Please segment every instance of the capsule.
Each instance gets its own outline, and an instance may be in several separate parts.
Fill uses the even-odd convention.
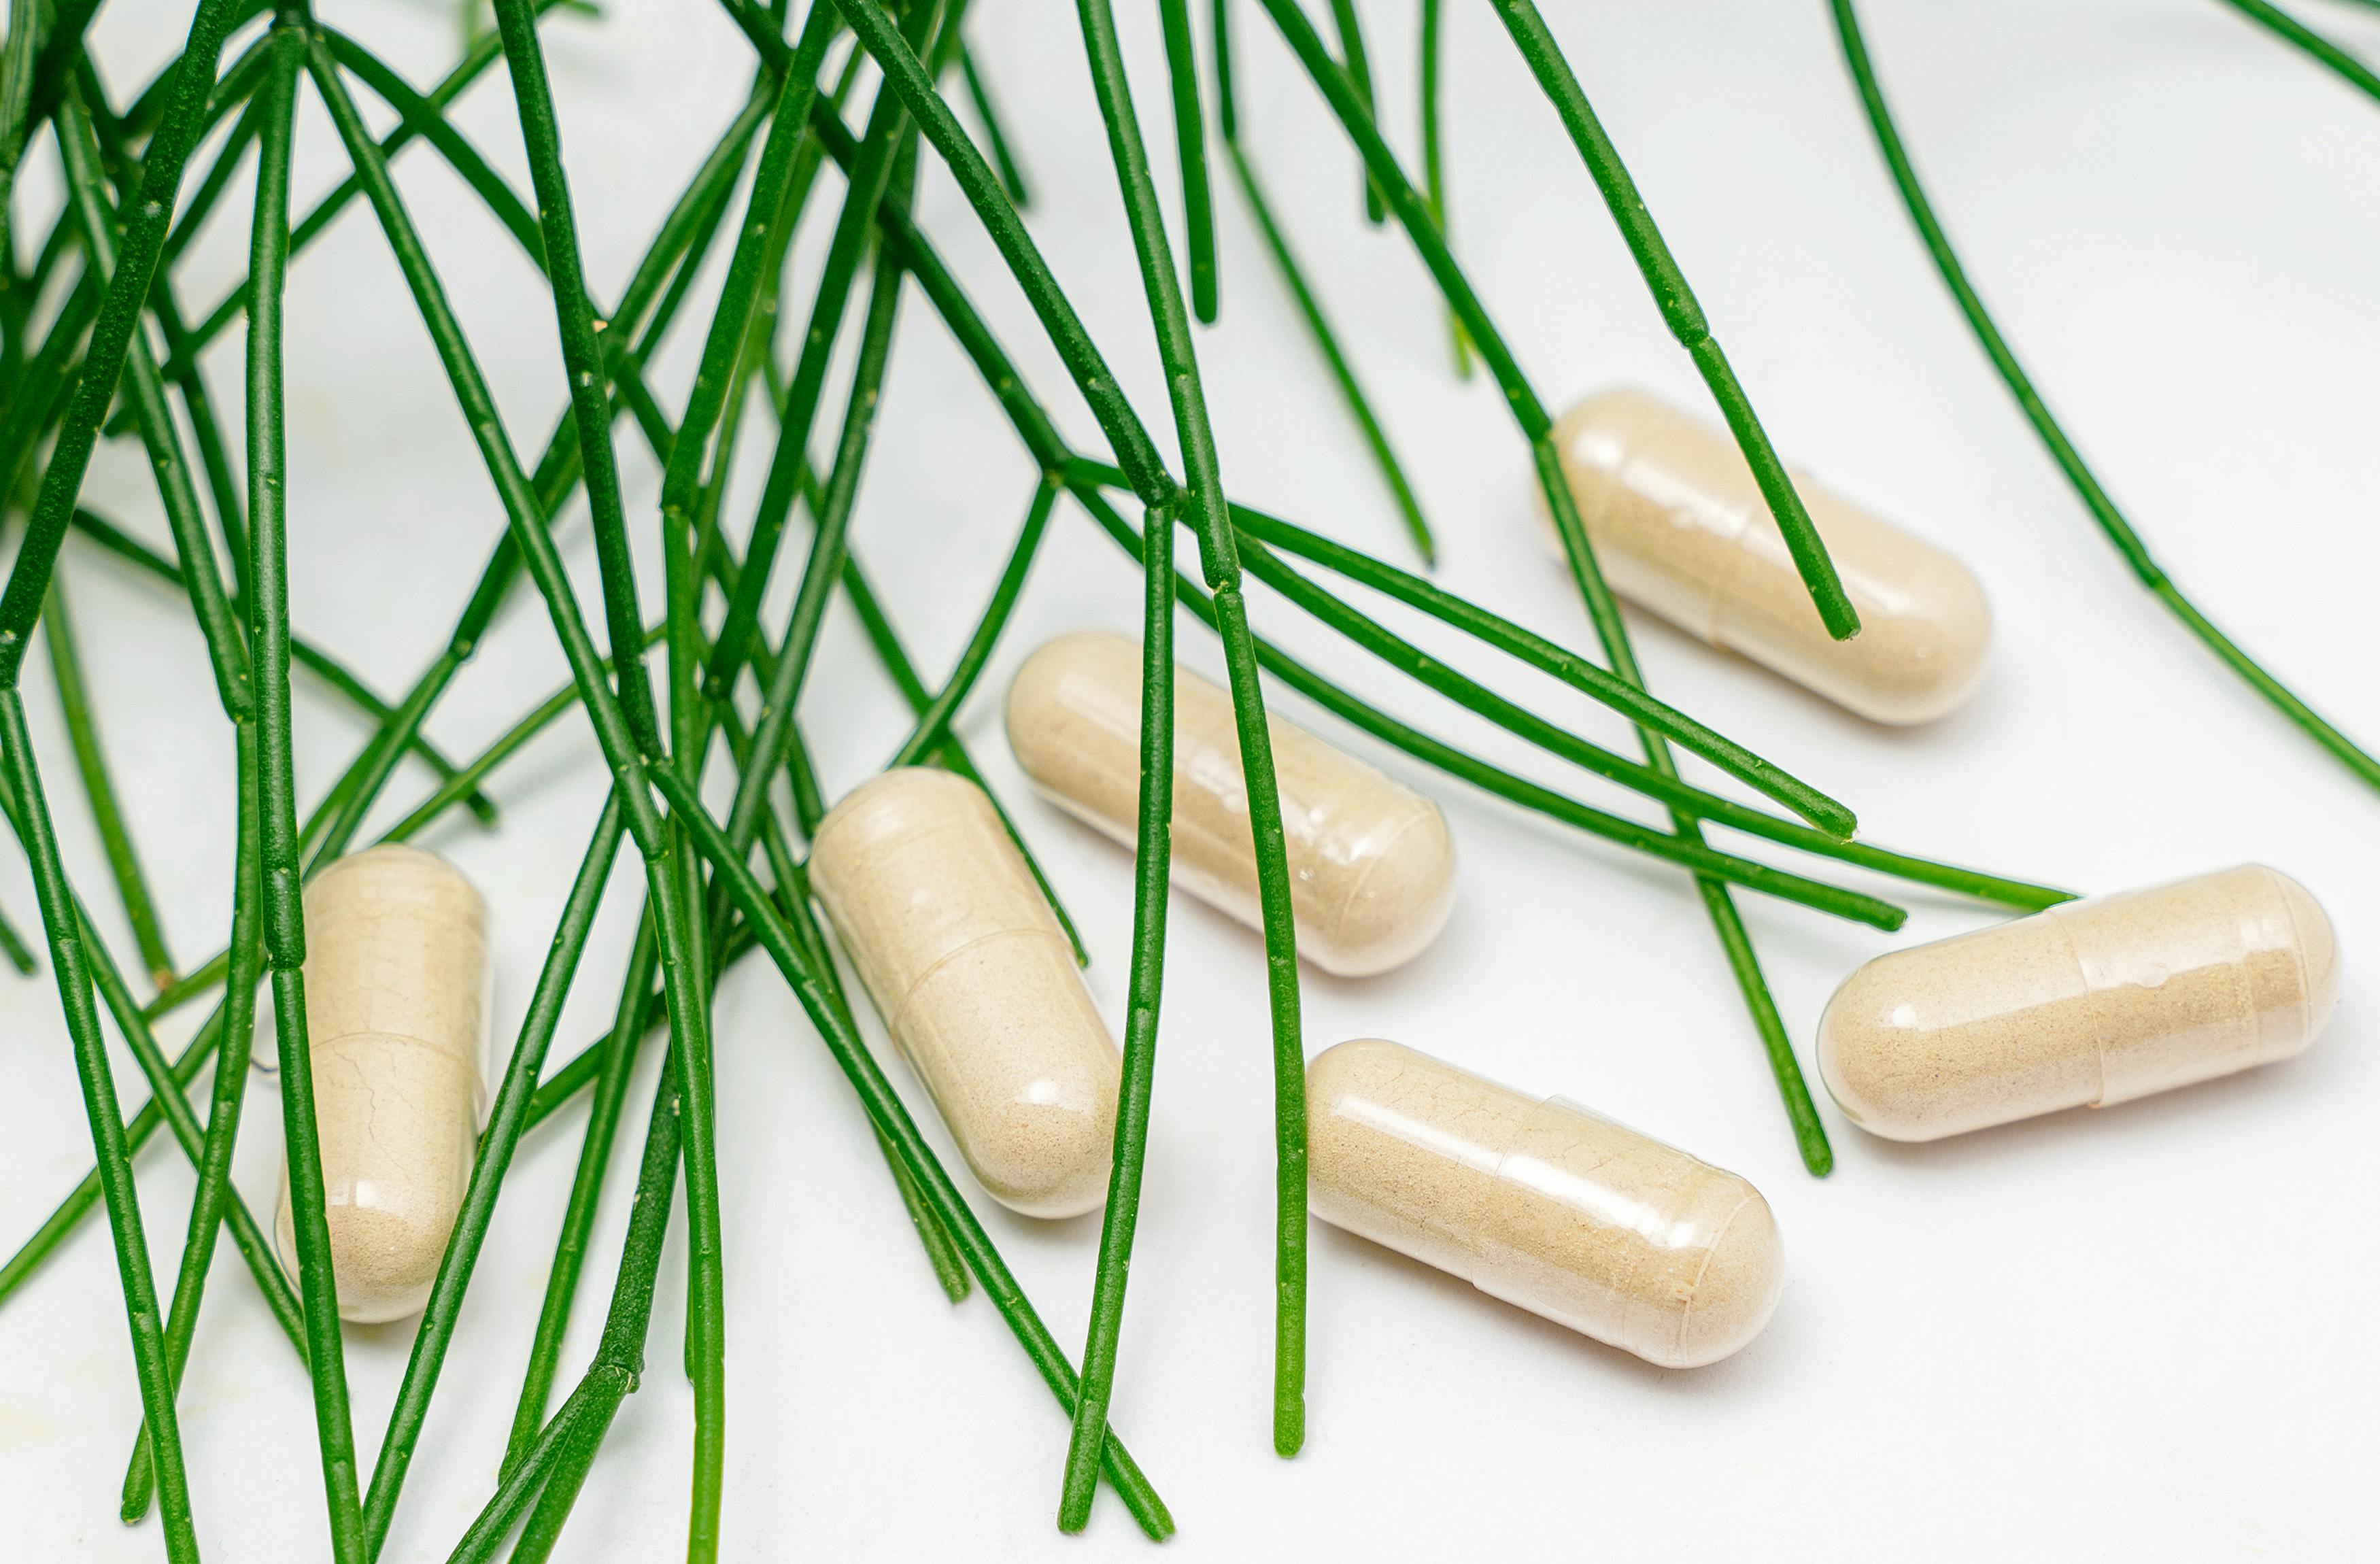
[[[2305,1050],[2335,1008],[2338,982],[2333,928],[2317,902],[2293,879],[2265,867],[2246,866],[2149,890],[2067,903],[1992,928],[1885,955],[1852,973],[1833,996],[1819,1023],[1819,1062],[1827,1087],[1852,1122],[1886,1139],[1924,1142],[2079,1106],[2104,1107],[2289,1058]]]
[[[1454,886],[1453,846],[1438,805],[1277,715],[1269,718],[1291,882],[1298,952],[1329,973],[1351,976],[1377,975],[1414,958],[1436,938],[1451,912]],[[1050,801],[1127,847],[1137,840],[1142,650],[1135,640],[1094,631],[1062,637],[1038,649],[1014,677],[1005,709],[1008,737],[1021,768]],[[1176,666],[1172,879],[1197,897],[1251,927],[1262,929],[1253,842],[1233,709],[1228,691]]]
[[[1490,1294],[1665,1367],[1704,1366],[1742,1350],[1764,1327],[1780,1296],[1781,1246],[1769,1206],[1749,1182],[1561,1099],[1536,1099],[1387,1040],[1360,1039],[1330,1048],[1307,1066],[1310,1210],[1321,1219],[1463,1278]]]
[[[1826,630],[1746,461],[1729,434],[1633,390],[1619,390],[1590,398],[1571,410],[1555,429],[1556,449],[1588,535],[1612,590],[1710,644],[1732,650],[1873,721],[1901,726],[1939,719],[1963,703],[1984,677],[1991,616],[1979,585],[1960,562],[1795,474],[1793,479],[1862,623],[1857,637],[1839,643]]]
[[[305,1012],[332,1259],[341,1318],[374,1324],[404,1318],[424,1308],[468,1186],[483,1107],[482,1057],[488,1030],[491,981],[485,903],[473,885],[443,857],[390,843],[334,861],[305,889]],[[275,1244],[292,1276],[298,1268],[285,1159]]]
[[[1120,1067],[1118,1051],[1080,977],[1072,951],[989,800],[977,785],[943,770],[917,768],[890,770],[851,793],[824,818],[814,837],[810,881],[897,1047],[928,1089],[976,1178],[1001,1203],[1026,1216],[1061,1218],[1093,1209],[1103,1202],[1109,1176]]]

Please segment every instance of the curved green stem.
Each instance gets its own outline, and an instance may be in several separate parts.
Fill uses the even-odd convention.
[[[2171,610],[2189,631],[2288,720],[2370,786],[2380,789],[2380,761],[2323,718],[2208,620],[2170,579],[2150,553],[2147,544],[2117,506],[2045,402],[1972,285],[1919,180],[1884,97],[1851,0],[1830,0],[1841,46],[1880,151],[1921,238],[1973,334],[2041,441],[2098,526],[2138,580]]]
[[[946,680],[918,717],[909,734],[885,769],[914,765],[943,744],[950,723],[972,690],[1010,617],[1038,550],[1062,486],[1046,475],[1037,484],[1022,527],[991,597]]]
[[[2266,0],[2220,0],[2316,61],[2357,91],[2380,102],[2380,76],[2356,56]]]

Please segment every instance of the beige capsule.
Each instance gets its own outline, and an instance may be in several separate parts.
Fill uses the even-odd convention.
[[[1284,830],[1299,952],[1328,972],[1351,976],[1382,973],[1417,955],[1439,933],[1451,913],[1454,891],[1454,845],[1438,805],[1304,730],[1272,715],[1269,721]],[[1020,767],[1050,801],[1127,847],[1137,840],[1142,650],[1137,641],[1092,631],[1062,637],[1038,649],[1018,672],[1006,700],[1006,732]],[[1233,709],[1228,692],[1186,669],[1176,668],[1172,879],[1184,889],[1253,928],[1262,928],[1255,858]]]
[[[1469,1280],[1479,1290],[1665,1367],[1704,1366],[1742,1350],[1767,1324],[1782,1289],[1782,1250],[1770,1207],[1749,1182],[1561,1099],[1535,1099],[1390,1041],[1362,1038],[1327,1049],[1307,1066],[1310,1210],[1326,1221]]]
[[[1959,561],[1798,476],[1794,482],[1863,624],[1852,640],[1835,642],[1825,628],[1748,466],[1730,434],[1633,390],[1620,390],[1591,397],[1572,409],[1554,430],[1555,450],[1612,590],[1712,645],[1730,649],[1875,722],[1900,725],[1933,721],[1963,704],[1984,677],[1991,629],[1990,612],[1978,583]]]
[[[1043,1218],[1073,1217],[1101,1205],[1110,1175],[1120,1056],[1080,977],[1068,943],[982,790],[946,770],[911,767],[886,772],[852,792],[821,821],[813,842],[810,881],[899,1050],[929,1091],[966,1161],[989,1194],[1021,1214]]]
[[[417,848],[390,843],[339,859],[315,878],[304,893],[306,1018],[333,1266],[341,1317],[359,1324],[401,1320],[424,1307],[468,1186],[483,1106],[482,1058],[488,1028],[491,976],[485,903],[472,884],[444,859]],[[285,1268],[298,1272],[285,1159],[275,1243]]]
[[[2333,927],[2320,906],[2298,882],[2266,867],[2247,866],[2143,891],[2071,903],[1978,932],[1888,954],[1865,964],[1840,985],[1820,1020],[1817,1053],[1825,1084],[1848,1118],[1870,1133],[1899,1141],[1928,1141],[2069,1108],[2107,1106],[2291,1057],[2304,1050],[2330,1016],[2338,988]]]

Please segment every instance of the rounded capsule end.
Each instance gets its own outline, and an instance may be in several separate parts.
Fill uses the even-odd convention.
[[[2334,927],[2321,904],[2301,882],[2279,871],[2265,867],[2291,926],[2302,970],[2306,999],[2306,1038],[2308,1042],[2323,1029],[2335,1009],[2338,996],[2338,952]]]
[[[1452,838],[1442,812],[1434,801],[1414,794],[1412,817],[1381,846],[1335,915],[1301,943],[1301,952],[1335,976],[1353,977],[1377,976],[1414,959],[1436,939],[1451,915],[1455,891],[1455,855]]]
[[[1700,1367],[1730,1356],[1749,1344],[1763,1330],[1780,1299],[1783,1279],[1782,1246],[1772,1210],[1759,1192],[1738,1175],[1724,1176],[1741,1188],[1742,1197],[1713,1240],[1681,1319],[1673,1355],[1653,1360],[1670,1367]]]
[[[1831,1097],[1856,1126],[1881,1138],[1908,1142],[1929,1141],[1954,1131],[1936,1121],[1932,1110],[1933,1074],[1915,1058],[1919,1045],[1915,1013],[1890,973],[1897,955],[1884,955],[1863,965],[1843,981],[1825,1009],[1817,1029],[1817,1055],[1820,1075]]]
[[[1107,1195],[1113,1148],[1116,1080],[1108,1078],[1036,1082],[1049,1096],[1012,1101],[983,1114],[972,1127],[966,1159],[987,1191],[1009,1209],[1027,1217],[1050,1220],[1074,1217],[1099,1208]]]

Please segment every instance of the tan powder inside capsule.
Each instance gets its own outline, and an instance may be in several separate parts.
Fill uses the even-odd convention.
[[[1419,954],[1444,927],[1455,897],[1454,849],[1445,818],[1436,804],[1346,752],[1278,716],[1268,715],[1300,954],[1334,975],[1361,977],[1387,971]],[[1008,738],[1020,765],[1048,799],[1124,846],[1134,846],[1137,833],[1141,647],[1123,637],[1092,631],[1057,637],[1034,652],[1012,684],[1006,709]],[[1235,712],[1229,692],[1186,669],[1176,668],[1172,878],[1175,883],[1253,929],[1263,926]]]
[[[1567,479],[1612,590],[1714,645],[1733,650],[1874,721],[1900,724],[1934,721],[1962,703],[1985,675],[1991,617],[1978,584],[1958,560],[1796,473],[1790,475],[1862,621],[1857,637],[1837,643],[1823,624],[1753,473],[1730,433],[1638,392],[1622,389],[1590,397],[1565,414],[1552,436]]]
[[[443,858],[408,845],[385,843],[339,860],[317,876],[305,891],[308,952],[304,967],[309,1044],[334,1279],[342,1319],[371,1324],[407,1317],[423,1308],[468,1186],[483,1102],[482,1062],[490,996],[485,904],[470,882]],[[298,1269],[285,1160],[275,1246],[291,1275]]]
[[[1470,1280],[1482,1291],[1664,1366],[1697,1366],[1731,1354],[1754,1339],[1773,1310],[1781,1286],[1781,1250],[1768,1205],[1747,1181],[1562,1099],[1536,1099],[1391,1042],[1365,1038],[1330,1049],[1309,1064],[1310,1208],[1325,1220]]]
[[[2077,1106],[2108,1106],[2290,1057],[2308,1046],[2336,1002],[2334,936],[2318,904],[2292,879],[2258,865],[2151,889],[2067,904],[1996,927],[1880,957],[1846,978],[1819,1024],[1820,1072],[1852,1121],[1890,1139],[1930,1140]]]
[[[820,824],[813,844],[811,882],[897,1047],[928,1090],[978,1180],[1002,1204],[1027,1216],[1077,1216],[1103,1201],[1111,1165],[1120,1060],[1053,916],[980,788],[944,770],[905,767],[872,780],[848,794]]]

